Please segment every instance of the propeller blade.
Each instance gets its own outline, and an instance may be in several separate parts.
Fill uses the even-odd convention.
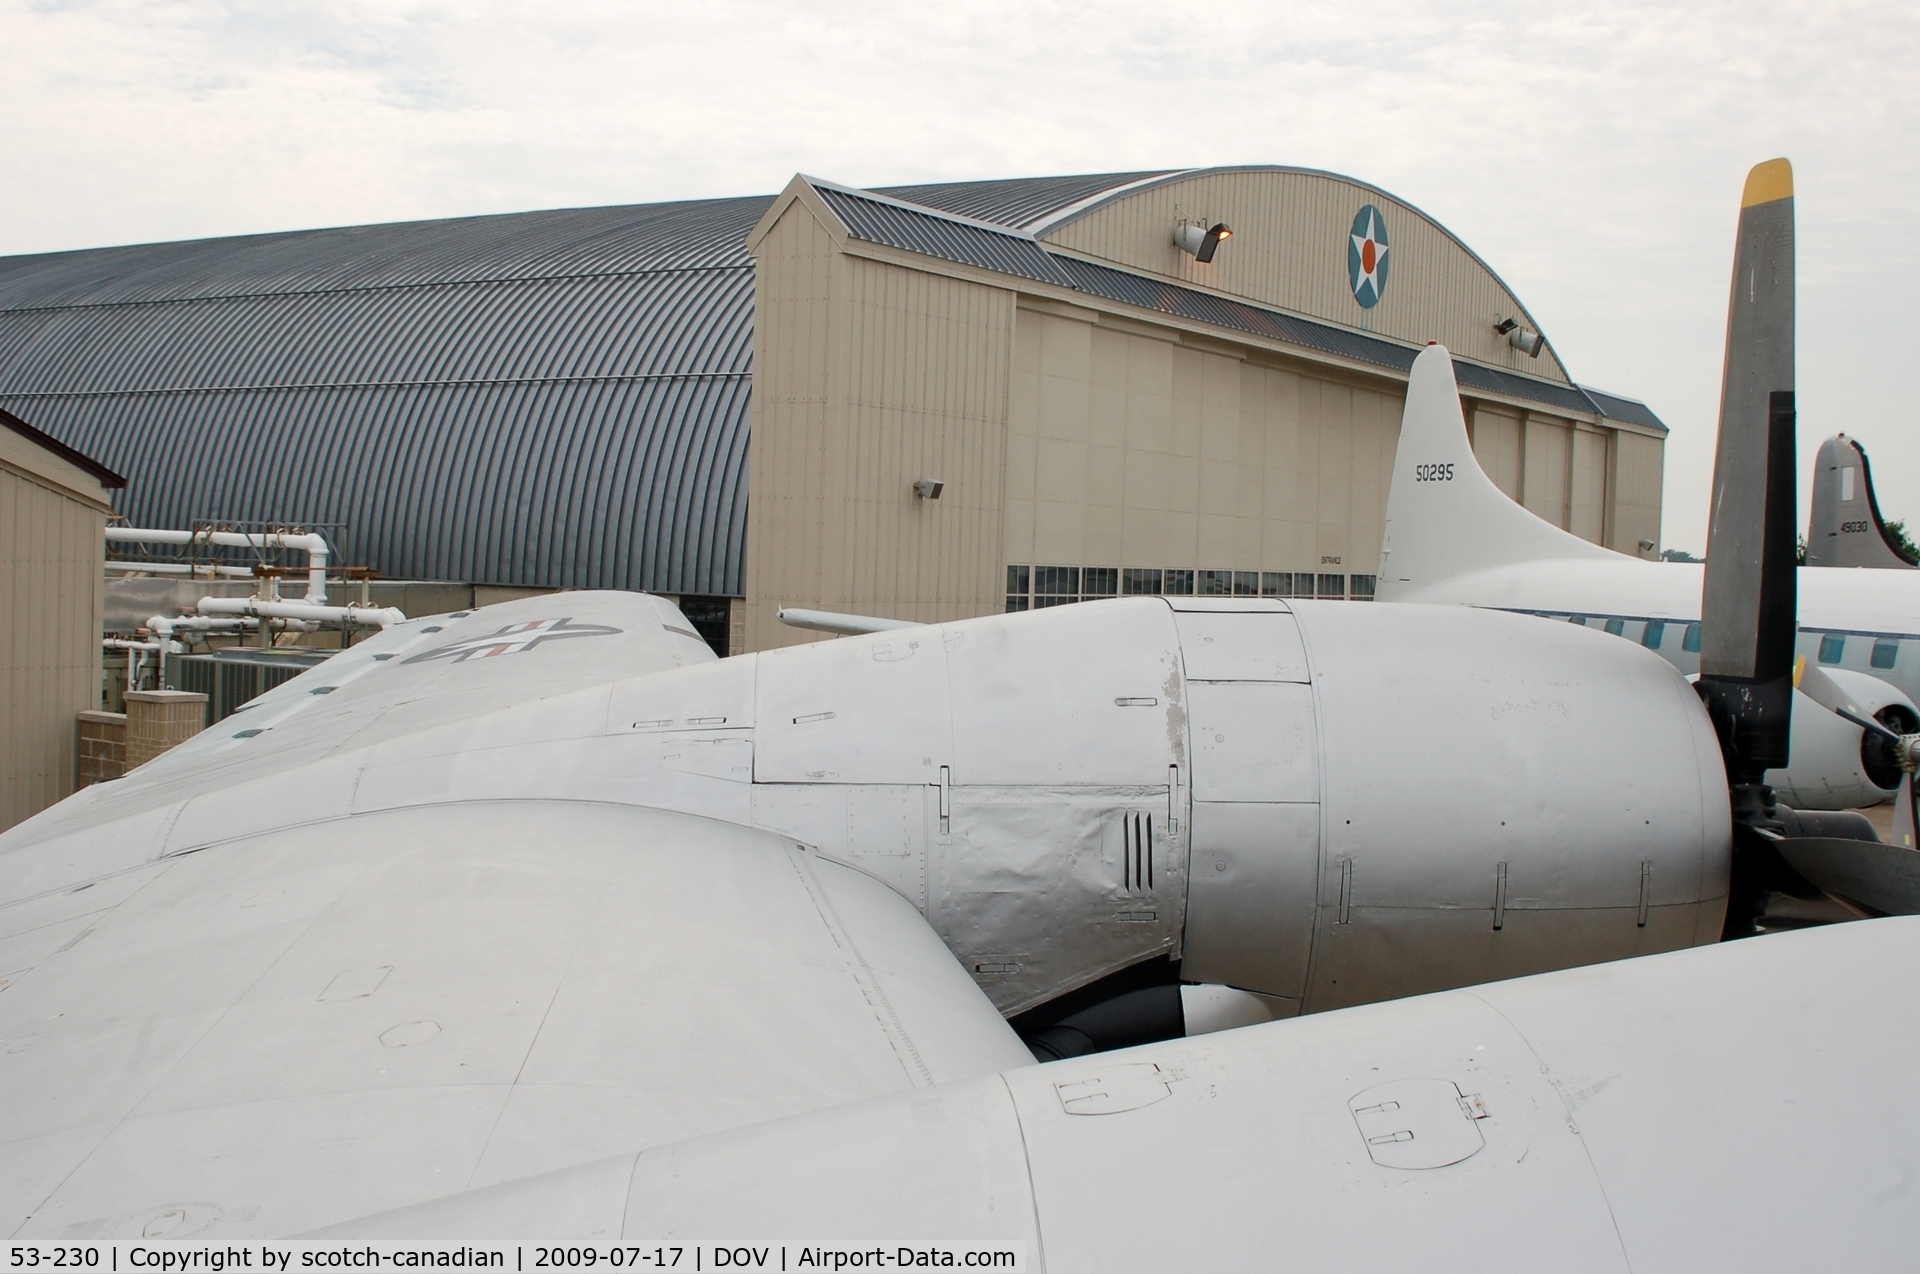
[[[1824,707],[1837,713],[1849,712],[1864,715],[1845,690],[1818,665],[1811,663],[1803,653],[1795,658],[1794,687]]]
[[[1837,707],[1832,709],[1835,714],[1866,731],[1879,735],[1897,747],[1904,747],[1903,736],[1872,719],[1858,714],[1847,707]]]
[[[1787,765],[1796,629],[1796,565],[1794,357],[1794,208],[1791,166],[1783,158],[1755,166],[1743,192],[1732,284],[1703,599],[1701,674],[1696,686],[1716,727],[1735,794],[1736,818],[1749,823],[1765,818],[1771,800],[1763,788],[1765,770]]]
[[[1914,780],[1913,770],[1907,769],[1903,774],[1900,787],[1895,799],[1894,819],[1891,830],[1891,844],[1897,848],[1912,850],[1916,848],[1916,830]]]
[[[1910,848],[1871,841],[1821,837],[1782,838],[1775,845],[1787,863],[1818,888],[1890,915],[1920,915],[1920,853]]]

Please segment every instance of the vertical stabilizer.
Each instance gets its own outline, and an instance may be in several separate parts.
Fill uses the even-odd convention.
[[[1548,523],[1506,496],[1480,468],[1470,445],[1450,354],[1444,346],[1431,344],[1417,357],[1411,373],[1386,512],[1378,597],[1395,601],[1444,580],[1491,568],[1541,560],[1619,556]]]
[[[1918,564],[1900,549],[1884,522],[1878,508],[1866,452],[1858,442],[1842,433],[1826,440],[1820,447],[1816,462],[1807,541],[1807,566],[1824,567],[1914,569]]]

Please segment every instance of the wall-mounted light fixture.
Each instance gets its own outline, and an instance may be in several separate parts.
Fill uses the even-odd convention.
[[[1497,321],[1494,326],[1496,333],[1506,336],[1510,345],[1533,358],[1537,358],[1544,346],[1544,334],[1523,326],[1517,318],[1509,317]]]
[[[1180,221],[1173,230],[1173,242],[1182,250],[1194,256],[1199,262],[1210,264],[1220,243],[1232,237],[1233,231],[1224,223],[1217,223],[1209,228],[1198,222]]]
[[[915,498],[934,500],[939,500],[945,484],[940,480],[925,478],[921,478],[913,481],[912,488]]]

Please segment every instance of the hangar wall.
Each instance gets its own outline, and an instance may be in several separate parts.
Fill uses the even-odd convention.
[[[760,243],[755,359],[754,440],[749,462],[752,505],[748,534],[746,601],[730,649],[758,650],[819,637],[778,623],[775,613],[785,604],[937,622],[999,611],[1006,402],[1015,292],[842,253],[832,233],[805,202],[787,206]],[[924,475],[941,477],[949,488],[936,503],[914,498],[910,484]]]
[[[1538,516],[1588,540],[1630,555],[1648,556],[1640,545],[1659,536],[1664,441],[1660,438],[1621,429],[1603,429],[1586,422],[1560,419],[1502,405],[1469,402],[1466,412],[1476,460],[1502,491]]]
[[[111,508],[101,477],[57,453],[9,417],[0,418],[0,831],[70,795],[77,781],[78,713],[98,707],[101,685],[101,619],[104,589],[104,527]]]
[[[1070,563],[1145,568],[1316,571],[1374,571],[1401,407],[1399,395],[1260,363],[1224,344],[1208,350],[1181,343],[1180,333],[1137,325],[1124,329],[1092,312],[1028,306],[1018,314],[1008,448],[1007,549],[1009,563]]]

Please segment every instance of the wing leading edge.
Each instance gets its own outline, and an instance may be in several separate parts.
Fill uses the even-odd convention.
[[[550,594],[396,625],[253,700],[237,713],[118,781],[93,785],[0,835],[0,903],[129,868],[165,852],[168,832],[192,798],[524,704],[656,672],[714,662],[716,658],[672,603],[647,594],[603,591]]]

